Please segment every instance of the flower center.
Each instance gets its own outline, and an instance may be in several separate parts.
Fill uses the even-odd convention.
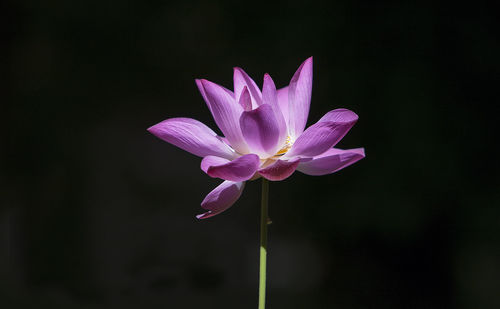
[[[291,136],[287,136],[285,143],[285,145],[273,156],[266,159],[261,159],[261,164],[260,168],[264,168],[270,165],[280,159],[280,157],[287,153],[290,148],[292,147],[293,143]]]
[[[293,143],[290,136],[288,135],[286,139],[284,147],[279,150],[274,156],[274,157],[278,156],[282,156],[283,155],[292,147]]]

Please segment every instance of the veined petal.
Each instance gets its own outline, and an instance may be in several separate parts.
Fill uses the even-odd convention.
[[[272,106],[272,107],[277,106],[277,93],[275,84],[270,75],[266,73],[264,76],[263,84],[262,97],[263,103]]]
[[[319,121],[319,122],[330,121],[328,122],[347,123],[355,123],[358,119],[358,115],[351,111],[347,109],[343,108],[339,108],[331,111],[325,114]]]
[[[217,134],[204,124],[196,120],[189,118],[172,118],[163,121],[149,128],[148,131],[159,138],[193,154],[202,157],[212,155],[230,159],[234,157],[235,153]]]
[[[209,81],[202,79],[201,82],[206,98],[207,103],[216,123],[232,146],[237,152],[244,153],[248,153],[248,148],[244,140],[239,124],[239,120],[240,116],[243,111],[242,107],[236,102],[231,92],[223,87]]]
[[[289,122],[289,108],[288,101],[289,97],[288,92],[289,87],[287,86],[277,90],[277,101],[283,116],[286,124],[290,123]]]
[[[206,92],[203,85],[202,79],[195,79],[195,82],[200,92],[210,111],[212,111],[211,104],[208,99],[207,96]],[[230,90],[226,88],[221,86],[214,83],[214,84],[218,86],[223,90],[230,96],[234,98],[234,93]]]
[[[257,108],[251,111],[246,111],[242,113],[240,120],[240,124],[243,135],[252,153],[258,154],[261,158],[265,158],[274,155],[277,151],[280,145],[278,143],[280,132],[272,107],[267,104],[263,104]]]
[[[313,61],[312,56],[302,63],[291,79],[288,91],[289,97],[289,131],[292,138],[293,139],[297,138],[304,130],[307,120],[309,112],[312,88],[312,82],[313,68],[312,70]]]
[[[297,138],[289,152],[285,153],[285,157],[303,156],[308,157],[316,156],[328,150],[340,141],[356,122],[358,117],[355,113],[346,109],[338,109],[331,111],[324,116],[316,123],[308,128]]]
[[[225,159],[212,156],[208,156],[203,159],[201,165],[201,169],[205,171],[210,176],[216,178],[221,178],[221,179],[239,182],[248,180],[253,177],[259,166],[260,162],[259,157],[255,154],[247,154],[230,161]]]
[[[261,92],[259,88],[253,80],[248,75],[244,70],[238,67],[235,67],[233,76],[235,97],[238,101],[242,93],[245,86],[248,88],[253,104],[252,103],[253,109],[262,104],[262,96]]]
[[[280,181],[285,179],[292,175],[295,170],[300,162],[300,158],[295,158],[287,161],[283,160],[278,160],[274,163],[264,168],[259,170],[259,174],[263,177],[269,180],[274,181]]]
[[[306,162],[302,162],[298,165],[297,170],[305,174],[310,175],[316,176],[329,174],[333,173],[350,165],[356,162],[365,157],[364,148],[360,148],[344,150],[340,149],[333,148],[318,156],[315,156],[313,159]]]
[[[244,188],[245,182],[239,182],[225,181],[208,194],[202,202],[201,207],[209,211],[202,214],[195,216],[199,219],[205,219],[211,217],[220,213],[226,210],[230,207],[237,201],[241,194]]]
[[[264,76],[262,96],[262,100],[263,104],[268,104],[271,106],[277,122],[279,133],[279,137],[277,143],[277,147],[276,151],[283,147],[287,138],[288,134],[287,126],[284,118],[278,103],[277,93],[275,85],[270,75],[266,73]]]
[[[202,83],[200,79],[195,79],[195,82],[202,96],[202,97],[206,103],[211,113],[212,113],[211,105],[208,100],[206,94],[205,90]]]

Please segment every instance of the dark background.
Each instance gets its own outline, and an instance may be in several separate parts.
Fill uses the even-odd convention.
[[[309,125],[328,111],[342,106],[357,112],[361,119],[338,147],[366,147],[367,158],[333,175],[312,177],[297,173],[283,182],[271,183],[268,308],[500,308],[500,204],[498,150],[498,90],[500,72],[498,10],[484,3],[389,1],[276,2],[190,1],[8,1],[1,4],[1,64],[4,78],[0,86],[2,105],[0,168],[0,308],[256,308],[257,300],[260,181],[250,182],[236,205],[222,215],[200,222],[195,219],[202,198],[220,182],[207,176],[199,168],[200,159],[155,138],[145,128],[176,115],[195,118],[217,129],[193,81],[204,77],[232,89],[232,66],[242,66],[260,85],[264,73],[269,72],[279,87],[286,86],[301,61],[314,55],[314,83]]]

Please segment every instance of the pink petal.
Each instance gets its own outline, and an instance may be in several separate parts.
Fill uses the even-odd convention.
[[[239,98],[239,103],[244,111],[248,111],[252,110],[252,103],[251,99],[250,94],[247,87],[245,86]]]
[[[278,103],[276,87],[270,75],[266,73],[264,77],[262,97],[263,104],[269,104],[272,108],[275,116],[279,131],[279,137],[277,143],[277,147],[276,151],[282,148],[285,144],[288,134],[287,126],[284,118]]]
[[[245,86],[248,88],[253,104],[253,109],[262,104],[262,96],[261,92],[259,88],[253,80],[247,74],[242,68],[235,67],[233,76],[235,96],[236,99],[239,99],[242,93]]]
[[[285,120],[285,124],[289,122],[289,112],[288,97],[289,99],[288,91],[289,87],[288,86],[277,90],[277,98],[280,109]]]
[[[225,159],[212,156],[207,156],[202,160],[201,167],[209,176],[226,180],[235,181],[246,181],[253,177],[260,164],[260,161],[258,156],[254,154],[248,154],[229,161]]]
[[[233,158],[235,154],[233,150],[225,143],[222,140],[217,134],[204,124],[196,120],[188,118],[172,118],[163,121],[149,128],[148,131],[159,138],[195,155],[202,157],[212,155],[227,158]]]
[[[243,111],[242,107],[234,99],[230,91],[212,82],[202,79],[201,82],[202,87],[206,96],[207,103],[216,123],[232,146],[237,152],[244,153],[248,153],[248,148],[244,140],[239,124],[239,120],[240,116]]]
[[[311,160],[306,162],[302,162],[298,165],[297,170],[305,174],[310,175],[316,176],[329,174],[333,173],[350,165],[356,162],[365,157],[364,149],[360,148],[345,150],[333,148],[320,155],[315,157]]]
[[[252,153],[255,153],[264,158],[274,155],[279,149],[278,143],[280,132],[272,107],[267,104],[263,104],[257,108],[251,111],[246,111],[242,113],[240,120],[240,124],[243,135]]]
[[[287,161],[282,160],[278,160],[274,163],[260,170],[259,169],[259,174],[263,177],[269,180],[274,181],[278,181],[283,180],[287,178],[293,174],[297,167],[300,162],[300,158],[294,158],[294,159]]]
[[[223,165],[227,163],[232,162],[230,160],[216,156],[205,156],[201,162],[200,167],[206,174],[211,166],[216,166]]]
[[[355,123],[358,119],[358,115],[351,111],[347,109],[343,108],[339,108],[331,111],[325,114],[319,121],[321,122],[325,121],[346,123],[353,122]]]
[[[206,103],[210,111],[211,112],[212,112],[211,107],[207,98],[205,90],[203,87],[202,83],[200,79],[195,79],[195,82],[202,96],[202,97]]]
[[[346,109],[338,109],[329,112],[316,123],[308,128],[297,139],[290,150],[286,153],[285,157],[302,156],[311,157],[316,156],[328,150],[340,141],[356,122],[358,117],[355,113]]]
[[[292,78],[290,82],[288,93],[289,93],[289,129],[292,139],[294,139],[300,135],[304,130],[307,120],[309,111],[312,88],[312,76],[313,72],[312,68],[313,62],[312,56],[302,63]]]
[[[241,194],[244,188],[245,182],[239,182],[225,181],[217,187],[207,195],[201,204],[201,207],[209,211],[202,214],[195,216],[199,219],[205,219],[211,217],[220,213],[224,211],[233,205],[237,201]]]

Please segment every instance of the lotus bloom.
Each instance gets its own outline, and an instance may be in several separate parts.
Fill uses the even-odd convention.
[[[346,109],[336,109],[327,113],[316,123],[305,129],[310,105],[312,85],[312,66],[313,62],[312,57],[302,63],[293,76],[288,86],[277,90],[273,81],[268,74],[264,75],[262,91],[256,84],[241,68],[234,68],[234,92],[205,79],[195,80],[200,92],[224,137],[218,135],[203,123],[189,118],[170,118],[147,129],[157,137],[202,158],[201,169],[210,176],[224,180],[221,184],[206,196],[200,205],[208,211],[196,217],[200,219],[211,217],[224,211],[235,203],[244,189],[245,181],[262,177],[272,181],[284,180],[297,170],[307,175],[323,175],[333,173],[365,157],[363,148],[345,150],[333,148],[346,134],[359,118],[355,113]]]

